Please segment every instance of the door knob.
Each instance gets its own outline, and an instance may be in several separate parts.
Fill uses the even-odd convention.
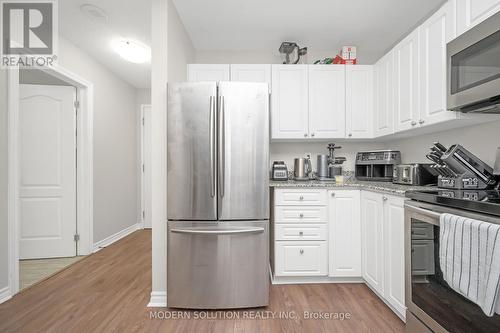
[[[305,252],[304,251],[303,249],[299,249],[301,250],[299,251],[301,255]]]

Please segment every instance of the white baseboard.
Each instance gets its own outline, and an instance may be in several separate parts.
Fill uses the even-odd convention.
[[[142,229],[141,225],[137,223],[108,237],[96,243],[94,243],[93,249],[93,253],[97,252],[103,248],[108,246],[121,239],[138,230]]]
[[[10,287],[8,286],[1,289],[0,290],[0,304],[12,298],[12,296],[10,292]]]
[[[276,277],[276,276],[272,278],[272,284],[276,285],[285,284],[309,284],[332,283],[366,283],[361,277],[330,277],[326,276],[310,277]]]
[[[167,307],[167,295],[166,291],[152,291],[150,301],[147,307]]]

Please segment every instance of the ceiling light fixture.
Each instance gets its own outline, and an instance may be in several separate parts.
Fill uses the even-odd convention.
[[[119,39],[112,42],[112,47],[114,51],[118,54],[124,59],[130,62],[135,63],[145,63],[150,61],[151,57],[151,52],[150,47],[146,45],[139,42],[127,39]]]
[[[104,23],[108,23],[108,15],[105,10],[99,7],[92,4],[84,4],[80,6],[80,10],[91,19],[97,21]]]

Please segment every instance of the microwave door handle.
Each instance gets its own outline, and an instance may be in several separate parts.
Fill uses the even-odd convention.
[[[210,101],[209,124],[209,143],[210,165],[210,194],[212,198],[215,196],[215,178],[216,180],[215,173],[215,162],[216,158],[215,147],[216,134],[215,127],[216,127],[215,112],[216,101],[214,96],[210,96]]]
[[[251,228],[247,229],[238,229],[216,230],[209,230],[187,229],[171,229],[170,231],[173,233],[187,234],[208,235],[222,235],[239,234],[258,233],[262,233],[264,232],[264,228]]]

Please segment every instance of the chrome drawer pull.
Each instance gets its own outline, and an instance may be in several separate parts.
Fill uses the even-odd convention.
[[[304,251],[303,249],[300,249],[300,253],[301,255],[305,252]]]

